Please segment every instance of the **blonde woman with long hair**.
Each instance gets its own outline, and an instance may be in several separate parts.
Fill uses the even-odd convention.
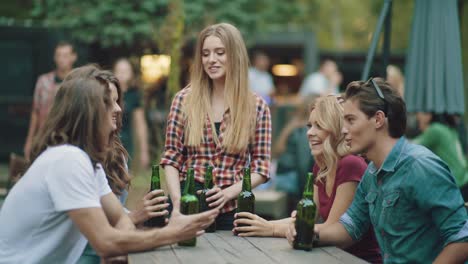
[[[352,202],[358,184],[367,167],[366,162],[359,156],[349,155],[349,151],[342,132],[344,121],[343,109],[341,105],[342,97],[331,96],[319,97],[313,106],[309,117],[307,134],[312,154],[315,160],[313,171],[316,176],[314,188],[314,200],[318,208],[317,221],[323,223],[314,225],[317,232],[326,226],[336,223]],[[245,217],[235,221],[235,225],[244,224],[251,225],[246,227],[235,227],[234,232],[243,232],[240,236],[274,236],[285,237],[290,223],[294,220],[295,212],[293,212],[292,217],[276,221],[267,221],[255,215],[246,213],[239,213],[238,217]],[[372,229],[367,234],[362,240],[346,250],[351,253],[372,263],[381,263],[382,261],[379,248]]]
[[[179,213],[181,191],[188,167],[194,168],[197,191],[202,188],[206,168],[209,164],[214,167],[213,172],[215,187],[207,193],[209,206],[222,210],[216,222],[218,229],[231,230],[233,226],[235,201],[242,188],[241,176],[243,167],[250,166],[251,172],[252,188],[266,181],[269,175],[271,144],[271,119],[269,109],[265,101],[251,92],[248,81],[248,57],[246,48],[240,32],[230,24],[222,23],[209,26],[199,34],[196,46],[189,85],[175,95],[167,121],[165,149],[161,162],[164,167],[170,196],[174,207],[173,215]]]

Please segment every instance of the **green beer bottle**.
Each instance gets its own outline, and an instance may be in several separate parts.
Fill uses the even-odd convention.
[[[186,215],[195,214],[199,212],[199,203],[198,199],[195,194],[194,172],[193,168],[189,168],[187,172],[187,178],[185,183],[183,195],[180,202],[180,212]],[[180,246],[196,246],[196,237],[188,240],[182,241],[177,244]]]
[[[211,166],[207,166],[206,171],[205,177],[204,188],[201,192],[199,196],[199,202],[200,206],[199,211],[202,212],[207,211],[211,209],[208,204],[206,200],[206,194],[209,190],[213,188],[214,184],[213,183],[213,178],[212,173],[213,167]],[[208,227],[205,231],[208,233],[212,233],[216,231],[216,222],[212,222],[214,223]]]
[[[153,165],[152,168],[151,184],[150,188],[150,192],[157,189],[161,189],[161,183],[159,171],[159,166],[157,165]],[[149,227],[161,227],[165,226],[165,216],[160,216],[158,217],[154,217],[146,221],[145,220],[144,226]],[[158,196],[162,196],[164,194],[162,194]]]
[[[313,200],[314,178],[312,173],[308,173],[307,178],[306,185],[303,194],[303,198],[298,202],[297,207],[297,213],[296,217],[295,226],[297,234],[294,243],[293,247],[296,249],[304,250],[308,251],[312,249],[313,239],[314,233],[314,229],[316,210],[316,206]]]
[[[255,210],[255,197],[251,190],[251,181],[250,168],[246,167],[244,170],[243,175],[244,173],[243,179],[242,190],[240,194],[238,195],[237,204],[237,213],[242,212],[248,212],[254,214]],[[247,225],[242,224],[238,227],[245,226]]]

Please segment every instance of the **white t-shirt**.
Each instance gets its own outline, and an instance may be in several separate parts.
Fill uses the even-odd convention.
[[[306,97],[310,95],[320,95],[318,96],[324,95],[327,91],[329,86],[329,82],[327,78],[321,73],[319,72],[315,72],[306,77],[303,82],[300,88],[299,94],[303,97]],[[338,90],[336,86],[333,92],[334,94],[338,94]]]
[[[264,98],[269,96],[269,95],[273,93],[274,87],[273,81],[271,76],[268,72],[260,71],[253,67],[249,68],[249,81],[251,89],[254,92],[260,96]]]
[[[24,175],[12,189],[6,199],[0,212],[0,263],[76,263],[83,251],[87,241],[68,216],[67,211],[80,208],[101,207],[100,198],[111,192],[101,165],[94,169],[88,155],[84,151],[77,147],[69,145],[50,147],[38,157]]]

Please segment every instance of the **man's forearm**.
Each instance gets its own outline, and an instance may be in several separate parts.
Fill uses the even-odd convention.
[[[169,227],[161,228],[162,229],[157,228],[148,231],[130,230],[117,230],[115,229],[110,232],[105,232],[109,235],[101,240],[106,244],[100,244],[101,248],[95,247],[96,250],[101,257],[108,257],[125,255],[130,252],[137,252],[172,244],[177,241],[176,235]]]
[[[108,221],[104,211],[100,208],[86,208],[68,211],[68,213],[74,224],[78,227],[80,231],[88,240],[91,245],[101,257],[108,257],[125,255],[129,252],[133,252],[145,250],[173,243],[177,240],[178,235],[174,229],[170,227],[166,227],[162,229],[154,229],[146,231],[135,230],[128,230],[129,224],[125,218],[119,217],[114,226],[119,225],[123,230],[112,226]]]
[[[127,213],[124,213],[120,218],[114,227],[117,229],[122,230],[133,230],[136,228],[134,223],[133,221]]]
[[[37,114],[33,109],[33,112],[31,114],[30,120],[28,133],[27,138],[33,139],[31,138],[35,135],[37,128]]]
[[[31,114],[30,120],[27,137],[26,137],[24,150],[26,158],[29,159],[30,157],[30,153],[32,146],[32,141],[34,136],[35,136],[37,128],[37,116],[36,112],[33,111]]]
[[[319,242],[318,242],[320,246],[330,246],[328,245],[336,246],[342,248],[346,248],[352,245],[354,242],[350,235],[341,223],[338,222],[331,225],[325,227],[320,229],[319,236]]]
[[[446,246],[439,255],[434,262],[435,263],[441,263],[439,264],[448,263],[463,263],[468,260],[468,242],[463,242],[459,243],[455,242],[456,243],[451,243]]]

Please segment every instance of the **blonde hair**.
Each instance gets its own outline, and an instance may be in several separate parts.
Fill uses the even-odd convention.
[[[318,98],[312,108],[311,115],[314,117],[315,121],[321,128],[329,133],[327,137],[323,142],[323,153],[315,157],[315,160],[319,168],[318,174],[316,178],[321,181],[325,178],[330,178],[335,177],[338,164],[338,161],[343,157],[349,153],[349,149],[344,140],[344,135],[342,134],[342,130],[344,123],[344,116],[343,107],[336,96],[327,96]]]
[[[255,121],[255,97],[249,88],[248,77],[248,71],[249,61],[247,51],[242,36],[238,29],[231,25],[226,23],[222,23],[209,26],[200,32],[197,41],[195,52],[194,62],[191,70],[190,91],[183,106],[183,111],[186,117],[185,134],[185,144],[191,146],[199,146],[203,139],[203,131],[207,114],[214,134],[215,143],[219,143],[210,109],[211,101],[210,99],[213,91],[213,84],[211,80],[204,70],[202,63],[202,50],[205,39],[210,36],[214,36],[219,38],[225,47],[227,57],[225,83],[224,98],[230,112],[230,118],[227,122],[226,131],[223,137],[223,146],[228,152],[235,153],[239,153],[245,151],[254,133]]]

